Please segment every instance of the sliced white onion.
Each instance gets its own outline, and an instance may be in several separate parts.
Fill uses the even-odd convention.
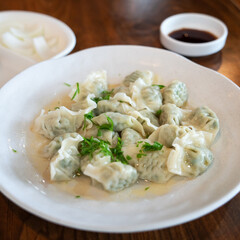
[[[30,38],[28,34],[22,30],[17,28],[11,27],[10,28],[10,33],[14,34],[13,35],[21,40],[29,39]]]
[[[42,60],[47,59],[51,57],[52,57],[52,52],[47,43],[44,37],[42,36],[38,36],[40,37],[33,38],[33,44],[36,52],[40,57]]]
[[[6,32],[2,34],[2,41],[4,45],[11,49],[28,49],[32,47],[32,40],[30,39],[21,40],[16,37],[11,33],[10,32]]]
[[[31,38],[39,36],[44,36],[44,29],[42,25],[38,25],[38,26],[34,28],[35,29],[30,32],[28,32],[29,37],[33,37]]]
[[[39,61],[51,58],[58,50],[59,41],[56,37],[52,37],[48,39],[45,38],[44,33],[44,29],[42,25],[35,25],[30,27],[20,23],[6,23],[4,26],[0,26],[0,44],[20,54],[30,57],[35,60]]]

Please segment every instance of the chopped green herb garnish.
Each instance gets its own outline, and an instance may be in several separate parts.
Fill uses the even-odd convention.
[[[76,89],[71,99],[72,101],[76,96],[76,95],[80,93],[79,84],[77,81],[76,85]]]
[[[78,151],[79,149],[80,156],[84,156],[88,155],[92,158],[93,157],[93,153],[97,150],[105,156],[110,156],[112,162],[120,162],[124,164],[128,164],[128,160],[132,159],[130,158],[132,157],[128,156],[125,158],[123,154],[122,147],[123,144],[121,138],[118,138],[118,140],[117,144],[115,148],[109,148],[110,144],[109,142],[91,137],[92,138],[83,138],[83,141],[80,141]]]
[[[60,109],[59,107],[55,107],[55,110]]]
[[[18,151],[12,148],[12,151],[15,153]]]
[[[114,89],[110,90],[112,91],[104,91],[102,92],[100,97],[96,97],[91,100],[95,101],[97,103],[102,100],[109,100],[112,93],[113,93]]]
[[[83,138],[83,142],[82,140],[79,144],[79,150],[80,156],[83,156],[90,155],[92,159],[93,155],[93,153],[97,150],[102,153],[105,155],[103,156],[112,156],[112,153],[109,147],[109,142],[103,141],[105,140],[96,139],[92,137],[90,138]]]
[[[147,142],[145,142],[142,146],[143,153],[144,152],[150,151],[154,151],[161,150],[163,146],[163,145],[158,142],[155,141],[153,145],[152,145]]]
[[[154,84],[151,86],[157,86],[161,89],[162,89],[166,86],[164,85],[160,85]]]
[[[128,154],[126,157],[127,160],[131,160],[132,159]]]
[[[78,195],[76,196],[74,197],[76,198],[80,198],[80,196]]]
[[[128,160],[132,159],[130,158],[132,157],[128,156],[125,158],[123,154],[122,147],[123,143],[121,139],[122,138],[118,138],[118,140],[117,144],[115,148],[111,148],[112,156],[112,161],[115,162],[120,162],[124,164],[128,164]]]
[[[67,83],[64,82],[64,86],[65,85],[69,87],[71,87],[71,85]]]
[[[137,153],[137,158],[141,158],[143,156],[147,156],[147,154],[139,153],[138,155]]]
[[[145,191],[147,191],[150,187],[149,186],[145,188]]]
[[[159,117],[161,115],[162,111],[161,109],[156,112],[156,116]]]
[[[144,141],[138,141],[136,146],[139,147],[139,143],[140,144]]]
[[[93,117],[93,112],[91,111],[88,113],[84,114],[84,124],[83,131],[87,126],[87,119],[91,121],[94,116]]]
[[[98,129],[98,133],[97,136],[102,136],[102,131],[100,130],[108,130],[113,131],[113,127],[114,125],[112,119],[110,117],[106,116],[107,118],[108,123],[103,124],[97,127],[100,129]]]
[[[147,155],[146,152],[153,151],[161,150],[163,146],[163,145],[155,141],[152,145],[150,143],[146,142],[142,145],[140,150],[138,154],[137,153],[137,158],[142,158],[140,157],[145,156]],[[139,146],[140,142],[140,140],[137,145],[137,147]]]

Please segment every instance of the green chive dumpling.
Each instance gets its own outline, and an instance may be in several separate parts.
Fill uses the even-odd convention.
[[[107,113],[103,113],[98,116],[93,118],[92,121],[96,124],[100,126],[104,124],[109,124],[109,122],[110,118],[113,123],[113,131],[115,131],[119,132],[129,127],[132,128],[140,133],[141,133],[141,135],[145,136],[145,134],[144,130],[142,126],[134,117],[126,115],[116,112],[105,112]]]
[[[193,130],[193,127],[181,126],[165,124],[161,126],[148,137],[149,140],[153,142],[156,141],[162,144],[167,147],[171,148],[174,141],[177,137],[180,137],[189,132]]]
[[[121,138],[123,143],[123,147],[126,147],[132,144],[134,144],[141,139],[142,139],[142,136],[136,131],[130,128],[128,128],[124,129],[121,133]]]
[[[193,111],[189,118],[189,123],[195,127],[199,129],[204,131],[211,132],[215,138],[219,130],[219,120],[216,114],[209,108],[205,106],[197,108]]]
[[[79,127],[81,126],[83,119],[83,115],[84,113],[72,111],[63,106],[60,107],[60,108],[53,111],[49,111],[49,112],[45,114],[44,109],[41,113],[40,116],[37,117],[34,123],[34,131],[39,133],[50,139],[52,139],[57,136],[66,133],[72,132],[76,132]]]
[[[158,86],[146,86],[148,87],[144,87],[141,91],[141,97],[145,104],[148,109],[154,112],[155,112],[160,109],[160,108],[162,105],[162,95]]]
[[[111,162],[111,157],[109,155],[105,155],[101,152],[98,150],[96,150],[93,154],[93,156],[92,157],[88,155],[81,158],[80,165],[81,171],[84,172],[88,164],[91,164],[96,167],[100,167],[107,164]]]
[[[183,117],[183,113],[182,110],[175,105],[170,103],[166,103],[168,104],[164,104],[161,108],[161,113],[159,119],[160,125],[168,124],[175,125],[180,125],[181,122]]]
[[[57,152],[51,159],[50,164],[50,172],[51,180],[56,181],[60,181],[71,180],[75,174],[75,171],[79,168],[80,164],[80,158],[78,149],[78,145],[83,139],[80,134],[76,134],[65,138],[62,142],[61,147]]]
[[[96,98],[97,97],[100,97],[102,93],[102,92],[107,90],[107,74],[105,70],[101,70],[103,71],[97,71],[93,72],[87,76],[86,80],[81,84],[79,84],[79,93],[75,94],[78,89],[77,85],[74,85],[71,92],[70,91],[69,97],[74,99],[73,100],[76,102],[81,102],[90,94],[94,94]]]
[[[84,174],[90,177],[100,183],[101,183],[104,189],[110,192],[115,192],[120,191],[128,187],[133,184],[137,181],[138,175],[136,169],[129,165],[123,164],[120,162],[111,162],[111,163],[104,165],[100,167],[96,167],[91,164],[88,164],[84,172]]]
[[[182,176],[191,177],[195,177],[201,174],[206,171],[206,170],[211,164],[213,160],[213,155],[211,151],[207,148],[205,147],[200,147],[192,145],[187,145],[183,147],[177,144],[174,145],[175,149],[171,151],[171,152],[168,159],[167,165],[169,172]]]
[[[55,155],[55,154],[61,147],[63,140],[70,138],[76,138],[76,140],[79,136],[79,134],[77,133],[66,133],[54,138],[49,144],[44,147],[43,152],[44,157],[51,158]]]
[[[134,109],[126,103],[117,101],[118,100],[101,100],[103,101],[99,101],[97,105],[97,110],[96,110],[98,114],[104,113],[107,112],[118,112],[123,114],[127,114],[130,111],[134,111]]]
[[[140,78],[143,79],[146,84],[151,85],[151,84],[153,80],[153,73],[150,71],[137,71],[139,70],[135,71],[129,75],[126,76],[123,82],[124,86],[129,87],[131,83],[133,83]]]
[[[163,93],[163,102],[164,104],[169,103],[175,104],[177,107],[181,107],[187,102],[188,98],[188,93],[187,88],[185,83],[178,81],[174,81],[168,86],[164,88]]]
[[[167,166],[167,162],[168,156],[171,150],[171,149],[164,147],[161,150],[149,152],[146,153],[146,156],[141,156],[143,157],[139,158],[137,165],[136,163],[136,168],[139,175],[139,178],[153,182],[160,183],[166,183],[173,175],[173,174],[169,172]]]

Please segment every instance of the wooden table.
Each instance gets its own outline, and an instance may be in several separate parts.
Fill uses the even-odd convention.
[[[224,21],[228,27],[229,34],[226,45],[222,51],[211,56],[199,58],[192,58],[193,61],[218,71],[240,86],[240,0],[215,0],[211,1],[207,0],[198,1],[192,0],[84,0],[67,0],[63,1],[53,0],[8,0],[0,2],[0,10],[29,10],[44,13],[60,19],[70,26],[76,34],[77,42],[74,52],[91,47],[103,45],[120,44],[132,44],[150,46],[160,48],[162,47],[159,41],[159,24],[167,17],[174,14],[185,12],[194,12],[205,13],[216,17]],[[75,230],[57,225],[41,219],[23,210],[0,194],[0,239],[4,240],[29,239],[47,240],[48,239],[98,239],[102,240],[109,239],[132,239],[136,240],[151,239],[229,239],[240,239],[240,193],[226,204],[215,211],[205,216],[191,222],[167,229],[129,234],[112,234],[81,231]]]

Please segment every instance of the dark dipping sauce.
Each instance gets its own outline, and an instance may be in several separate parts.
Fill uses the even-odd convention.
[[[191,43],[204,43],[212,41],[217,39],[217,37],[213,34],[207,31],[198,30],[194,29],[183,28],[178,30],[177,30],[170,33],[169,36],[179,41]]]

